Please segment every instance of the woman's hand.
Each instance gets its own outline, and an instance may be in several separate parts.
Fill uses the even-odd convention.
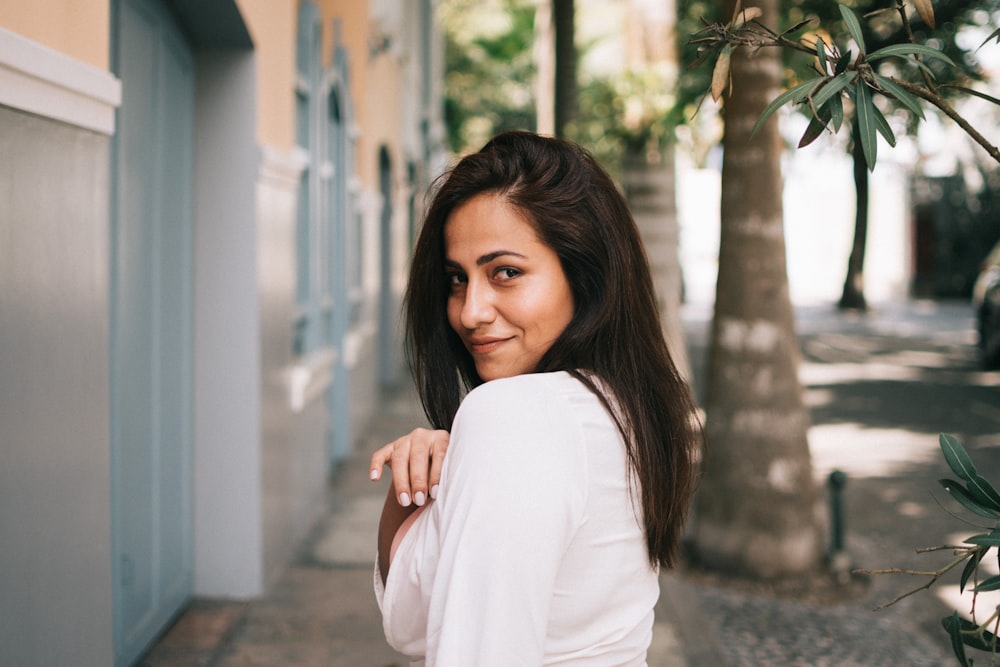
[[[371,458],[370,476],[373,481],[380,480],[385,465],[392,467],[392,480],[396,498],[401,506],[407,507],[412,503],[418,506],[423,506],[427,500],[436,498],[440,479],[443,461],[448,447],[450,435],[448,431],[419,428],[377,450]]]

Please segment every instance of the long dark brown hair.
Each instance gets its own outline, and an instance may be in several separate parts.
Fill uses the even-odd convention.
[[[407,354],[425,412],[435,428],[449,429],[465,392],[483,382],[476,372],[474,361],[448,323],[444,231],[451,212],[475,196],[494,193],[525,214],[543,242],[557,253],[573,294],[575,311],[570,323],[542,358],[534,372],[568,371],[598,395],[614,417],[626,443],[630,466],[638,485],[650,563],[667,567],[672,566],[695,485],[696,463],[701,444],[692,394],[672,361],[663,338],[649,266],[634,219],[613,181],[586,150],[569,142],[525,132],[509,132],[496,136],[480,152],[466,156],[440,180],[416,244],[406,295],[406,338]],[[595,375],[612,400],[590,380]]]

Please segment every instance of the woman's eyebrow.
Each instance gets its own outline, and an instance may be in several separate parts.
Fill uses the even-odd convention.
[[[508,250],[498,250],[479,257],[476,261],[477,266],[482,266],[491,262],[500,257],[507,256],[513,256],[522,259],[527,259],[527,257],[522,254]]]
[[[476,261],[476,266],[483,266],[501,257],[510,256],[526,260],[527,256],[517,252],[509,250],[498,250],[481,256]],[[445,258],[444,262],[447,268],[462,270],[460,263],[451,259]]]

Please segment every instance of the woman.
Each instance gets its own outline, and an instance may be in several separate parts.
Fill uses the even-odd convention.
[[[424,410],[436,431],[418,430],[379,450],[372,458],[372,479],[391,464],[393,479],[380,524],[376,588],[388,641],[398,650],[437,666],[536,665],[644,665],[658,592],[657,568],[672,566],[693,487],[700,442],[691,394],[675,369],[662,337],[648,264],[632,217],[615,185],[589,154],[571,143],[522,132],[504,133],[453,167],[434,196],[416,246],[406,295],[407,348]]]

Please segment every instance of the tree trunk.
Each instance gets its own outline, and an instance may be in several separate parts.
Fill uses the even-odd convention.
[[[565,137],[568,123],[575,118],[577,90],[576,74],[575,17],[574,0],[552,0],[552,19],[554,31],[555,53],[555,124],[554,128],[556,137]]]
[[[647,160],[648,150],[644,147],[625,156],[623,187],[630,207],[640,231],[650,262],[663,331],[672,358],[681,375],[687,379],[691,378],[690,365],[684,340],[680,311],[683,285],[679,256],[679,227],[676,208],[674,154],[673,146],[669,145],[659,151],[660,163],[652,164]]]
[[[865,311],[867,307],[864,291],[863,269],[867,235],[869,186],[868,170],[862,147],[858,137],[857,121],[855,119],[854,126],[852,153],[854,179],[856,191],[856,212],[854,236],[841,298],[837,306],[841,309],[853,309]]]
[[[750,139],[750,131],[762,111],[780,92],[782,65],[779,49],[763,49],[750,56],[741,48],[732,57],[733,94],[725,102],[719,267],[706,403],[707,454],[696,509],[694,536],[696,554],[706,566],[754,577],[771,578],[814,570],[822,558],[818,499],[807,438],[809,417],[798,378],[799,351],[787,281],[782,212],[781,148],[775,116]],[[765,22],[777,21],[778,0],[757,1]]]
[[[536,132],[543,135],[555,136],[555,55],[552,19],[552,7],[549,0],[543,0],[536,6],[534,25],[533,59],[536,71],[535,86]]]
[[[673,360],[681,376],[690,380],[691,370],[683,333],[680,311],[683,298],[683,279],[680,262],[680,235],[676,204],[675,146],[647,136],[646,142],[624,141],[623,188],[646,247],[656,292],[663,333]],[[626,69],[639,73],[654,72],[662,74],[664,89],[671,90],[676,86],[678,69],[677,41],[675,27],[677,9],[673,0],[657,0],[656,4],[644,0],[630,0],[627,6],[628,11],[626,57]]]

